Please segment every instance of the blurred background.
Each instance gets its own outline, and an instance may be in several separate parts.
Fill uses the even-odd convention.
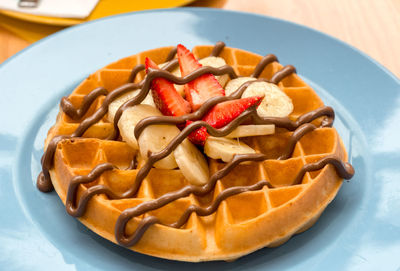
[[[250,12],[280,18],[305,25],[331,35],[352,45],[372,57],[400,78],[400,0],[394,0],[256,0],[249,1],[237,0],[201,0],[197,1],[183,0],[148,0],[144,1],[132,0],[0,0],[0,63],[31,44],[51,34],[73,25],[104,17],[122,13],[159,8],[188,7],[207,7]]]

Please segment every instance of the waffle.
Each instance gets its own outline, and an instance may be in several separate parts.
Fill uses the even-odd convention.
[[[264,161],[240,163],[227,175],[217,181],[214,189],[204,197],[192,194],[174,201],[160,208],[130,219],[126,226],[125,235],[132,235],[142,220],[150,216],[156,216],[160,222],[150,226],[139,241],[128,249],[162,258],[183,261],[233,260],[264,247],[274,247],[283,244],[295,234],[305,231],[314,224],[328,204],[333,200],[342,184],[342,179],[332,164],[327,164],[323,168],[305,173],[299,184],[293,185],[293,180],[304,165],[317,162],[332,156],[347,162],[347,153],[335,128],[325,127],[308,132],[297,142],[289,159],[278,160],[287,147],[293,132],[279,127],[273,135],[243,138],[244,142],[267,157]],[[107,140],[115,131],[106,114],[80,137],[61,140],[57,145],[50,174],[55,190],[65,205],[72,177],[88,175],[97,164],[110,163],[117,168],[101,173],[94,181],[78,185],[76,206],[81,197],[93,187],[102,183],[116,194],[121,194],[133,186],[137,172],[145,164],[138,152],[120,140]],[[116,222],[123,211],[190,185],[178,168],[171,170],[153,168],[141,184],[135,196],[117,200],[100,192],[89,200],[85,211],[78,219],[91,230],[114,243],[118,243],[114,234]],[[103,87],[108,90],[113,90],[128,82],[133,67],[144,62],[145,57],[149,57],[159,64],[164,62],[173,46],[151,50],[119,60],[97,71],[82,82],[67,99],[78,109],[82,104],[85,96],[96,88]],[[324,106],[320,98],[300,77],[293,73],[280,81],[278,85],[292,100],[294,109],[289,118],[294,120],[306,113]],[[202,216],[193,212],[183,226],[176,228],[167,225],[177,221],[188,207],[192,205],[207,208],[215,202],[221,192],[232,187],[253,185],[264,179],[271,185],[265,185],[260,189],[237,194],[222,201],[211,215]],[[250,76],[263,57],[243,50],[225,47],[219,55],[241,76]],[[49,132],[45,143],[46,147],[52,138],[58,135],[71,135],[83,120],[96,112],[104,101],[104,95],[99,95],[81,118],[73,119],[60,110],[56,123]],[[284,66],[275,61],[266,66],[259,77],[269,79]],[[214,46],[197,46],[192,50],[196,57],[203,58],[210,55]],[[221,161],[208,158],[211,175],[227,165]],[[143,70],[136,75],[135,82],[142,81],[145,75]],[[320,126],[323,116],[312,121],[313,125]],[[129,169],[133,160],[138,162],[136,168]]]

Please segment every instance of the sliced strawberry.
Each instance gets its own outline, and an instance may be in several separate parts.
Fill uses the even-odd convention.
[[[207,129],[204,127],[202,127],[198,129],[189,134],[188,138],[193,144],[204,146],[206,140],[209,135],[207,132]],[[192,121],[187,121],[186,123],[186,127],[187,126],[194,122]]]
[[[173,84],[167,80],[163,78],[157,78],[152,81],[152,96],[157,108],[165,115],[170,116],[180,116],[191,112],[191,108],[189,103],[177,92]],[[149,58],[146,58],[145,63],[147,73],[149,68],[158,69],[160,68]]]
[[[200,64],[194,56],[184,45],[178,43],[177,48],[177,53],[180,69],[182,76],[185,76],[203,66]]]
[[[205,101],[213,97],[220,96],[225,96],[225,92],[224,90],[217,80],[214,75],[210,74],[205,74],[201,76],[185,85],[185,90],[186,98],[190,103],[193,111],[197,110]],[[202,66],[196,59],[192,53],[183,45],[179,44],[177,47],[177,54],[181,72],[182,76],[185,76],[198,69]]]
[[[242,112],[253,106],[259,107],[258,106],[261,102],[263,98],[262,96],[252,96],[254,97],[242,98],[242,99],[223,102],[216,105],[203,117],[203,120],[210,124],[213,128],[221,128],[225,126],[238,117]],[[188,138],[195,144],[203,146],[208,136],[207,130],[204,126],[200,128],[190,134]],[[188,121],[186,125],[192,123]]]
[[[251,97],[243,98],[241,99],[223,102],[218,104],[211,109],[203,118],[204,122],[205,121],[215,128],[219,128],[223,127],[239,116],[242,112],[249,108],[249,107],[254,106],[258,107],[261,102],[263,98],[262,96],[253,96]]]

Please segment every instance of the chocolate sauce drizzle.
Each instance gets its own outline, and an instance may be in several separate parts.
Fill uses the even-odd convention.
[[[284,152],[277,160],[285,160],[289,158],[293,152],[296,144],[304,135],[316,129],[316,126],[310,123],[306,123],[304,124],[303,124],[297,129],[295,131],[291,136]]]
[[[128,79],[128,83],[133,83],[138,73],[144,70],[145,70],[145,65],[143,64],[139,64],[135,66],[134,66]]]
[[[169,61],[173,60],[177,52],[177,47],[175,47],[172,49],[171,50],[167,56],[165,60],[165,62],[169,62]]]
[[[64,113],[74,120],[77,120],[83,117],[86,113],[92,104],[99,96],[103,96],[108,94],[108,92],[105,88],[101,87],[99,87],[94,90],[84,97],[81,107],[77,110],[75,107],[66,96],[61,99],[60,105]]]
[[[77,190],[80,184],[91,183],[105,172],[117,169],[115,165],[108,163],[99,164],[87,175],[73,177],[68,188],[66,203],[66,209],[69,214],[76,217],[82,216],[90,199],[96,194],[104,194],[113,199],[119,199],[133,197],[137,192],[143,180],[148,174],[155,162],[167,156],[193,131],[201,127],[205,127],[211,136],[224,136],[228,134],[244,121],[251,118],[255,124],[274,124],[278,127],[285,128],[290,131],[294,131],[290,138],[289,143],[285,151],[278,159],[282,160],[290,158],[296,144],[302,136],[316,128],[311,121],[324,116],[320,127],[331,127],[334,119],[334,112],[331,107],[325,106],[300,116],[295,122],[287,117],[283,118],[258,116],[256,107],[249,108],[233,121],[221,129],[216,129],[200,119],[213,107],[221,102],[240,98],[247,87],[254,82],[265,81],[277,84],[286,77],[296,71],[293,66],[288,65],[273,75],[270,81],[263,79],[254,80],[245,83],[229,96],[217,97],[208,100],[196,112],[178,117],[161,116],[145,118],[138,123],[135,128],[135,138],[139,137],[141,132],[149,125],[156,124],[182,124],[188,120],[195,121],[185,128],[161,151],[154,153],[150,153],[146,163],[139,169],[134,183],[130,189],[120,194],[116,194],[104,185],[95,185],[85,190],[77,202]],[[103,103],[93,115],[83,120],[74,133],[69,136],[56,136],[50,141],[42,158],[42,172],[38,175],[37,186],[42,192],[50,192],[53,188],[50,178],[49,171],[53,164],[53,159],[58,143],[64,140],[72,140],[83,135],[87,129],[102,118],[107,113],[109,104],[118,97],[132,90],[140,89],[137,95],[122,105],[116,113],[114,120],[114,133],[109,139],[114,139],[118,137],[119,132],[117,124],[123,112],[127,108],[141,103],[149,92],[152,80],[156,78],[164,78],[176,84],[185,84],[207,73],[218,75],[228,74],[231,79],[238,78],[232,67],[227,65],[218,68],[208,67],[203,67],[182,78],[174,76],[169,71],[178,65],[175,46],[168,54],[165,66],[159,70],[150,69],[145,79],[138,83],[132,83],[140,71],[144,70],[144,65],[140,64],[133,68],[127,83],[109,93],[103,88],[98,88],[94,90],[85,97],[80,108],[76,109],[65,96],[61,101],[61,107],[64,112],[73,119],[80,119],[85,115],[93,102],[101,95],[107,95]],[[145,213],[159,208],[173,201],[191,194],[202,196],[213,190],[217,181],[225,176],[238,164],[245,161],[264,161],[268,157],[263,154],[244,154],[236,156],[220,170],[212,175],[209,182],[202,186],[188,185],[177,191],[165,194],[159,198],[142,203],[135,207],[124,210],[118,218],[115,228],[115,235],[118,243],[125,246],[132,246],[137,243],[148,228],[155,223],[162,224],[157,217],[149,216],[142,219],[134,233],[130,236],[126,236],[125,227],[129,220]],[[215,212],[222,201],[231,196],[248,191],[261,190],[264,186],[275,187],[267,181],[263,180],[253,185],[233,187],[226,189],[219,194],[211,205],[205,208],[194,205],[189,206],[179,220],[166,226],[179,228],[185,224],[193,211],[200,216],[206,216]],[[354,174],[354,168],[348,163],[344,163],[336,156],[328,156],[315,163],[310,163],[303,166],[294,180],[293,185],[300,184],[306,172],[318,170],[329,164],[333,165],[341,178],[350,179]],[[260,75],[267,65],[278,60],[274,55],[267,55],[259,63],[251,76],[256,78]],[[226,45],[222,42],[218,42],[211,51],[211,56],[218,56]],[[135,156],[127,170],[137,168]]]
[[[272,54],[269,54],[262,58],[262,59],[257,65],[254,70],[250,77],[253,77],[258,78],[266,67],[267,66],[272,63],[274,62],[278,62],[278,60],[276,56]]]
[[[328,164],[330,164],[334,166],[339,176],[347,180],[351,179],[354,175],[355,171],[351,164],[347,162],[343,162],[337,157],[333,155],[329,155],[314,163],[305,164],[301,169],[296,177],[293,182],[292,185],[296,185],[301,184],[303,178],[306,172],[315,171],[319,170],[323,168]]]
[[[162,207],[180,198],[186,197],[192,194],[199,196],[204,196],[214,189],[216,182],[224,177],[235,167],[241,162],[250,161],[263,161],[267,159],[267,156],[263,154],[244,154],[240,155],[235,155],[233,159],[228,163],[223,168],[212,175],[209,182],[202,186],[188,185],[177,191],[165,194],[159,198],[149,201],[144,202],[132,208],[125,209],[118,218],[115,229],[115,234],[117,242],[124,246],[133,246],[138,242],[148,227],[156,223],[161,224],[157,217],[151,216],[142,219],[134,233],[128,237],[125,233],[126,225],[130,219],[141,215],[145,213]],[[266,186],[274,188],[267,180],[262,180],[253,185],[232,187],[224,190],[219,194],[211,205],[205,208],[193,205],[188,207],[178,221],[171,224],[163,224],[170,227],[179,228],[185,224],[189,218],[191,213],[195,212],[200,216],[205,216],[209,215],[217,210],[221,202],[229,197],[243,192],[259,190]],[[349,163],[340,161],[338,157],[332,156],[328,156],[315,163],[311,163],[303,166],[294,180],[292,184],[300,184],[306,172],[322,169],[327,164],[332,164],[341,178],[350,179],[354,174],[354,169]]]
[[[291,65],[288,65],[283,68],[275,73],[272,77],[270,81],[271,83],[276,84],[277,84],[286,77],[288,76],[288,74],[296,73],[296,71],[295,67]]]
[[[215,57],[219,56],[223,49],[224,49],[225,45],[225,43],[221,41],[218,41],[213,48],[211,54],[210,52],[210,56],[214,56]]]
[[[63,139],[72,138],[69,136],[55,136],[49,143],[46,150],[43,155],[41,160],[42,166],[42,170],[39,174],[37,178],[37,188],[42,192],[49,192],[53,190],[53,186],[51,180],[49,171],[53,164],[53,160],[54,156],[58,143],[62,141]]]
[[[89,174],[84,176],[80,175],[72,178],[69,185],[66,200],[66,210],[71,216],[78,217],[82,216],[84,213],[88,202],[93,196],[97,194],[104,193],[111,198],[115,198],[116,195],[109,189],[103,185],[99,185],[93,186],[89,188],[82,194],[80,198],[77,206],[75,206],[77,191],[80,184],[90,183],[101,176],[105,172],[113,169],[116,167],[110,163],[102,163],[94,167]]]

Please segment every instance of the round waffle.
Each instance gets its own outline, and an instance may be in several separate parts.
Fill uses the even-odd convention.
[[[61,109],[56,122],[49,132],[45,144],[47,149],[54,145],[54,154],[48,156],[47,160],[51,160],[49,169],[52,184],[70,214],[75,216],[90,229],[110,241],[127,246],[134,251],[163,258],[185,261],[233,260],[263,247],[273,247],[283,244],[294,234],[302,232],[312,226],[329,203],[333,200],[341,185],[344,172],[351,178],[351,167],[347,162],[347,153],[336,130],[323,123],[334,115],[330,110],[322,110],[312,118],[305,118],[301,116],[326,108],[315,92],[293,72],[281,73],[292,68],[280,65],[274,58],[260,56],[243,50],[225,47],[218,53],[239,76],[254,76],[273,81],[291,98],[294,108],[288,119],[298,125],[292,129],[278,127],[273,135],[243,138],[244,142],[253,148],[259,155],[244,163],[231,164],[208,158],[211,179],[216,183],[208,193],[190,193],[169,202],[159,208],[154,208],[135,216],[128,214],[132,208],[151,202],[186,188],[190,185],[178,168],[173,170],[152,168],[135,192],[128,197],[119,197],[134,187],[136,176],[145,163],[137,151],[121,140],[108,140],[115,133],[113,124],[108,121],[106,112],[78,137],[71,137],[82,124],[102,110],[102,105],[113,92],[133,79],[137,84],[146,77],[140,65],[148,56],[157,63],[165,63],[174,47],[152,49],[120,60],[97,71],[82,82],[62,104],[68,102],[75,113],[66,114]],[[214,46],[198,46],[192,50],[198,59],[210,56]],[[260,74],[252,74],[260,61],[267,63]],[[127,237],[135,237],[134,242],[126,242]],[[290,155],[284,158],[292,144]],[[232,193],[228,196],[220,198],[226,192]],[[68,195],[73,198],[72,202],[67,202]],[[60,135],[68,136],[54,141]],[[127,222],[122,224],[118,222],[121,218]],[[297,133],[298,140],[292,141]]]

